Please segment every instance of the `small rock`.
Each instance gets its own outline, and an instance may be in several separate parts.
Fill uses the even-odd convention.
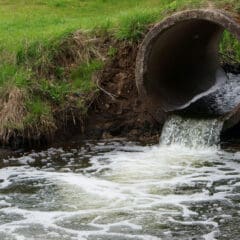
[[[109,104],[105,104],[106,109],[109,109],[110,105]]]
[[[130,131],[129,134],[130,137],[139,135],[139,131],[136,129],[134,129]]]
[[[102,136],[102,138],[107,139],[114,137],[109,133],[107,132],[104,132]]]

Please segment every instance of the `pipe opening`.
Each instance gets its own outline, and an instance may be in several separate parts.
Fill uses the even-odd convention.
[[[218,96],[226,92],[228,88],[224,89],[225,84],[233,78],[236,83],[235,76],[231,76],[222,68],[219,55],[219,47],[223,32],[227,30],[238,39],[240,39],[240,26],[234,19],[223,12],[215,10],[192,10],[178,13],[166,19],[152,28],[145,38],[138,52],[136,68],[136,82],[139,92],[143,98],[147,98],[151,106],[155,113],[162,112],[168,113],[172,112],[195,117],[209,117],[224,116],[233,111],[236,111],[237,103],[236,101],[225,108],[218,107],[216,97],[213,93],[218,88],[223,88],[224,92],[217,92]],[[232,113],[230,118],[237,122]],[[223,100],[223,104],[228,101]],[[234,88],[234,85],[229,87]]]
[[[165,111],[172,111],[181,108],[193,99],[197,95],[206,91],[212,87],[217,82],[220,69],[220,64],[218,58],[218,47],[224,28],[214,23],[204,20],[188,20],[177,24],[171,28],[163,32],[159,38],[152,44],[150,55],[147,62],[148,70],[144,79],[144,86],[148,95],[157,99],[161,104],[162,109]]]

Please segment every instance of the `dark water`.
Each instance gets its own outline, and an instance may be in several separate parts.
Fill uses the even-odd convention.
[[[207,100],[209,100],[211,104],[211,108],[213,109],[220,114],[224,114],[231,111],[232,110],[237,106],[240,104],[240,75],[236,75],[228,73],[228,79],[226,79],[226,81],[219,85],[217,89],[213,93],[209,95]]]
[[[237,107],[240,103],[240,74],[236,74],[228,73],[227,75],[221,70],[219,70],[216,77],[217,79],[215,84],[208,90],[199,94],[187,103],[178,108],[181,109],[185,109],[184,112],[191,115],[193,114],[199,116],[203,117],[203,116],[207,117],[211,116],[222,116],[230,112]]]
[[[151,240],[160,239],[168,240],[205,239],[209,240],[214,239],[238,240],[240,235],[240,153],[236,147],[232,150],[230,145],[228,151],[220,150],[216,147],[188,148],[178,144],[173,144],[169,146],[146,146],[122,140],[112,140],[96,142],[86,142],[77,147],[65,149],[59,148],[52,148],[45,151],[27,153],[23,156],[1,159],[0,180],[0,240],[23,239],[71,240],[86,239],[118,240],[137,239]]]

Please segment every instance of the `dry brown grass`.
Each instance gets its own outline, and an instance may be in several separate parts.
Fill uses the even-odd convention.
[[[55,64],[57,64],[63,66],[69,66],[69,63],[87,63],[92,59],[97,58],[102,60],[105,58],[104,57],[101,53],[99,46],[100,39],[97,37],[93,35],[87,35],[87,34],[80,31],[77,31],[66,38],[61,42],[59,46],[59,50],[55,56],[54,58],[55,60]]]
[[[23,121],[26,115],[26,109],[24,104],[25,102],[26,96],[26,92],[14,86],[8,86],[4,88],[4,93],[2,90],[2,95],[0,99],[0,134],[3,144],[7,143],[9,139],[20,131],[24,130]]]
[[[71,92],[65,97],[64,102],[57,103],[46,97],[44,92],[39,93],[37,87],[39,78],[51,79],[52,83],[58,85],[60,79],[56,74],[57,68],[63,68],[63,75],[61,81],[71,82],[70,76],[72,69],[82,64],[90,63],[92,59],[98,59],[105,60],[106,50],[102,45],[103,38],[99,38],[92,34],[86,34],[79,31],[66,37],[56,44],[58,45],[51,49],[44,49],[44,46],[40,46],[36,51],[42,54],[37,55],[33,65],[28,62],[26,66],[31,67],[35,76],[32,76],[31,88],[19,88],[13,83],[5,84],[0,90],[1,94],[0,101],[0,142],[3,144],[8,144],[10,139],[21,138],[25,141],[37,141],[43,137],[48,140],[52,140],[56,132],[65,131],[71,126],[75,127],[84,131],[84,122],[88,107],[92,102],[95,97],[95,93],[90,93],[86,95],[76,96]],[[46,113],[35,116],[31,113],[31,109],[28,108],[27,103],[34,104],[34,96],[37,96],[49,106],[50,111]],[[53,57],[49,58],[50,54]]]
[[[22,132],[22,136],[23,138],[28,140],[29,141],[38,141],[43,137],[48,141],[50,142],[54,137],[54,135],[57,129],[56,122],[52,115],[43,115],[39,117],[37,124],[36,123],[32,124],[26,124],[24,127],[24,132]]]
[[[27,116],[29,114],[25,104],[28,99],[28,95],[26,91],[19,88],[13,85],[5,86],[5,88],[0,90],[2,94],[0,100],[0,137],[2,145],[8,145],[10,140],[15,138],[20,137],[27,140],[38,140],[42,136],[48,139],[52,138],[52,137],[55,132],[56,128],[55,121],[51,115],[44,115],[40,116],[37,122],[31,123],[26,121]]]
[[[58,71],[59,69],[63,70],[63,76],[66,80],[70,71],[73,67],[82,63],[89,63],[92,59],[96,59],[105,60],[104,54],[102,52],[103,44],[100,44],[104,41],[103,37],[100,38],[93,34],[85,33],[81,31],[77,31],[77,32],[70,34],[59,41],[60,40],[54,40],[47,46],[43,46],[41,45],[37,46],[38,50],[36,51],[41,53],[40,55],[36,54],[36,59],[32,60],[34,61],[33,70],[37,73],[37,77],[49,78],[54,79],[59,78]],[[26,65],[31,66],[31,61]],[[26,46],[27,50],[30,46]],[[49,47],[53,45],[55,47]]]

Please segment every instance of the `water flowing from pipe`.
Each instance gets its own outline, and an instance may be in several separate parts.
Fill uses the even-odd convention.
[[[220,141],[220,134],[222,129],[223,123],[220,119],[207,119],[202,120],[198,119],[183,118],[179,116],[171,116],[166,122],[163,128],[162,133],[160,140],[160,146],[166,146],[176,144],[182,145],[186,147],[193,148],[212,147],[216,147]]]

